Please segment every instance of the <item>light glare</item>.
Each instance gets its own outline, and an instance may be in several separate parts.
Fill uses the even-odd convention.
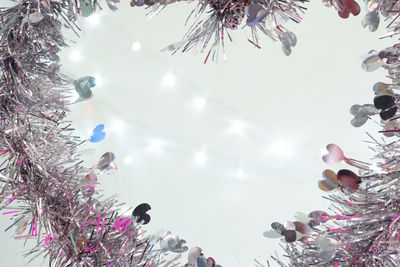
[[[80,51],[76,50],[75,50],[71,52],[70,55],[70,60],[74,62],[79,62],[82,58]]]
[[[294,154],[290,144],[287,140],[283,139],[277,139],[272,145],[270,149],[271,153],[275,155],[286,158],[291,158],[293,155]]]
[[[124,158],[124,164],[128,165],[129,164],[133,163],[134,160],[132,156],[128,156]]]
[[[125,132],[126,124],[123,120],[117,118],[116,120],[115,118],[110,127],[110,131],[111,131],[120,135],[121,135]]]
[[[232,121],[230,127],[230,129],[229,129],[231,133],[241,135],[244,133],[244,123],[241,121]]]
[[[203,97],[196,97],[193,102],[194,107],[199,110],[205,109],[204,108],[206,105],[206,99]]]
[[[136,52],[140,50],[141,48],[141,43],[137,41],[135,41],[132,45],[131,47],[132,51]]]
[[[89,24],[89,25],[93,27],[94,26],[96,26],[100,24],[100,15],[96,13],[95,13],[91,15],[84,20]]]
[[[165,142],[162,140],[158,138],[153,138],[155,139],[150,140],[150,143],[147,149],[147,151],[151,153],[155,153],[159,154],[163,152],[163,147],[165,146]]]
[[[244,174],[244,170],[241,168],[239,168],[236,173],[236,175],[238,178],[242,178]]]
[[[167,87],[171,87],[174,86],[176,79],[175,75],[171,74],[173,73],[170,73],[166,74],[163,78],[163,82],[162,80],[163,85]]]
[[[207,159],[207,155],[205,151],[201,151],[197,153],[196,153],[194,158],[195,162],[199,165],[204,165],[206,163]]]

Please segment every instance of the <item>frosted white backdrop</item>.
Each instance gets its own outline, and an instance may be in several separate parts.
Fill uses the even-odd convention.
[[[72,106],[71,118],[79,134],[86,138],[97,124],[104,123],[107,136],[101,143],[87,145],[93,151],[85,157],[87,165],[95,164],[103,152],[114,151],[119,169],[115,174],[100,177],[101,188],[106,195],[119,194],[119,200],[129,207],[145,202],[152,206],[150,223],[147,228],[151,233],[160,229],[170,230],[188,241],[189,246],[201,246],[207,256],[211,256],[224,267],[253,266],[253,258],[267,259],[276,249],[278,254],[282,253],[276,240],[264,238],[262,234],[273,221],[292,220],[296,211],[326,210],[328,206],[316,184],[323,170],[329,167],[320,159],[320,149],[332,142],[339,144],[350,157],[368,160],[371,155],[362,140],[366,140],[365,130],[378,137],[377,129],[371,121],[363,128],[353,128],[350,124],[349,107],[356,103],[363,104],[372,102],[372,85],[378,81],[387,81],[383,69],[369,74],[361,70],[361,55],[372,49],[380,49],[390,45],[393,40],[378,41],[379,33],[373,33],[361,28],[361,16],[342,20],[333,9],[328,9],[319,1],[310,2],[303,24],[287,26],[298,36],[298,43],[290,57],[284,56],[278,43],[262,37],[262,50],[257,49],[247,42],[245,31],[234,33],[235,44],[226,45],[228,61],[203,65],[204,55],[160,53],[162,48],[180,39],[185,32],[183,24],[192,7],[180,4],[173,6],[151,20],[145,17],[146,10],[130,7],[126,0],[115,14],[105,8],[94,17],[83,20],[80,41],[62,52],[63,71],[75,79],[88,75],[94,75],[98,82],[92,99]],[[23,266],[28,261],[20,256],[26,249],[21,241],[12,239],[13,229],[2,233],[2,265]],[[5,230],[10,220],[2,214],[0,224]],[[36,260],[29,266],[40,266],[43,260]],[[346,167],[340,164],[331,168],[335,170]],[[72,40],[78,41],[72,34],[67,34]]]

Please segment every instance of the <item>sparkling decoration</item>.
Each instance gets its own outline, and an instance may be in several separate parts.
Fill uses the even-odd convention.
[[[336,1],[336,2],[340,7],[340,11],[339,9],[338,13],[341,18],[348,18],[351,12],[354,16],[357,16],[360,12],[361,11],[360,7],[356,1],[352,0],[344,0],[342,1]]]
[[[329,164],[334,164],[343,162],[357,169],[358,175],[351,170],[343,169],[336,172],[328,169],[323,172],[323,179],[318,182],[319,189],[332,193],[326,198],[331,201],[331,214],[323,211],[312,211],[302,222],[271,223],[271,230],[264,233],[265,238],[282,238],[287,259],[284,263],[278,256],[270,256],[281,266],[299,267],[314,266],[400,266],[399,248],[400,244],[400,209],[398,193],[400,187],[399,178],[399,158],[400,148],[398,139],[379,142],[369,134],[372,140],[368,145],[375,152],[375,157],[368,163],[346,157],[342,149],[334,144],[329,144],[326,148],[326,152],[322,157],[323,161]],[[387,137],[397,137],[399,131],[398,96],[400,66],[399,62],[400,50],[398,44],[379,51],[371,50],[362,64],[362,69],[368,72],[373,71],[382,67],[388,70],[388,76],[393,82],[389,84],[378,81],[372,88],[375,94],[373,104],[354,105],[350,108],[350,112],[354,117],[350,123],[355,127],[360,127],[373,117],[379,114],[383,134]],[[389,21],[388,27],[389,35],[382,38],[393,36],[399,33],[398,16],[400,1],[368,1],[368,11],[361,25],[371,31],[377,31],[381,15]],[[351,12],[354,16],[359,13],[359,6],[349,1],[325,1],[326,6],[335,6],[341,17],[347,17]],[[269,261],[266,265],[256,261],[257,265],[261,267],[269,266]]]
[[[378,114],[379,112],[373,105],[369,104],[364,104],[366,105],[353,105],[350,109],[350,113],[355,117],[351,120],[351,124],[355,127],[360,127],[365,124],[370,117],[371,116]]]
[[[374,71],[383,66],[384,62],[384,60],[379,56],[377,51],[373,50],[369,52],[369,56],[363,61],[362,65],[362,69],[365,71],[369,72]]]
[[[362,27],[366,28],[367,26],[371,32],[373,32],[377,30],[379,25],[380,20],[379,13],[376,11],[374,10],[366,14],[362,22]]]
[[[105,152],[101,157],[98,163],[97,168],[102,171],[107,169],[111,165],[115,158],[115,155],[111,152]]]
[[[143,222],[143,224],[147,224],[149,223],[151,218],[149,214],[146,213],[151,209],[151,207],[150,205],[146,203],[143,203],[139,205],[133,210],[132,215],[135,219],[136,216],[138,222]]]
[[[79,3],[80,15],[82,15],[84,17],[88,17],[93,14],[95,6],[95,2],[94,4],[91,0],[80,0]]]
[[[188,263],[183,266],[186,267],[223,267],[220,265],[216,265],[214,259],[210,257],[208,258],[204,257],[203,253],[202,252],[203,250],[199,247],[194,247],[189,250],[188,255]]]
[[[173,235],[169,232],[167,232],[160,242],[160,248],[165,250],[170,251],[181,253],[187,251],[188,249],[188,247],[183,245],[187,242],[185,240],[181,239],[176,235]]]
[[[104,128],[104,124],[99,124],[94,128],[93,133],[90,137],[90,142],[95,143],[102,141],[105,138],[106,134],[107,133],[103,132]]]
[[[74,80],[60,73],[59,50],[67,45],[61,31],[64,27],[78,34],[77,16],[88,17],[101,8],[98,0],[22,0],[13,7],[0,9],[0,42],[1,64],[0,101],[1,209],[13,210],[2,213],[12,217],[12,224],[4,230],[15,229],[15,239],[37,239],[36,245],[26,254],[33,258],[43,256],[48,258],[50,266],[177,266],[182,255],[187,249],[186,241],[168,232],[146,235],[143,225],[150,222],[150,205],[146,203],[137,206],[130,217],[124,217],[114,196],[105,200],[95,189],[99,176],[117,170],[113,152],[104,153],[94,167],[84,167],[79,156],[83,146],[89,142],[97,142],[104,138],[104,125],[98,125],[89,139],[85,140],[70,134],[73,129],[66,119],[71,93],[74,87],[81,100],[92,97],[92,89],[96,84],[94,77],[88,76]],[[331,212],[313,211],[301,220],[271,223],[272,230],[265,232],[264,236],[283,240],[288,263],[283,262],[276,256],[271,257],[282,266],[400,266],[399,248],[400,242],[399,158],[400,150],[398,140],[379,142],[371,136],[370,148],[376,153],[370,164],[346,157],[343,150],[335,144],[329,144],[322,158],[328,164],[345,163],[358,170],[357,174],[351,170],[325,170],[322,175],[324,179],[317,182],[321,190],[334,192],[326,198],[332,202]],[[194,22],[181,42],[168,46],[165,50],[186,52],[190,50],[206,52],[206,58],[218,59],[221,47],[225,59],[225,38],[232,40],[231,31],[250,27],[251,34],[250,43],[259,49],[259,32],[281,43],[284,54],[290,55],[298,40],[296,35],[283,26],[290,20],[296,23],[301,21],[307,0],[275,1],[251,0],[132,0],[130,6],[150,8],[152,15],[177,2],[197,2],[192,14]],[[400,43],[379,51],[372,50],[362,63],[362,69],[369,72],[384,67],[393,83],[389,84],[378,82],[373,87],[375,97],[372,104],[355,105],[349,110],[354,117],[351,122],[354,127],[361,127],[373,116],[379,115],[383,134],[390,138],[399,136],[398,91],[400,80]],[[386,19],[389,34],[380,38],[392,37],[400,33],[399,16],[400,0],[366,0],[367,12],[361,26],[375,32],[380,24],[380,15]],[[361,8],[355,0],[323,0],[326,6],[335,8],[341,18],[359,15]],[[187,267],[220,267],[213,258],[204,256],[200,247],[189,249]],[[119,0],[104,0],[110,10],[116,10]],[[199,165],[207,158],[203,150],[200,155]],[[168,253],[178,253],[171,257]],[[256,260],[258,266],[264,266]]]
[[[302,15],[307,8],[302,5],[309,0],[278,1],[242,0],[198,0],[197,6],[191,14],[194,21],[188,32],[180,42],[172,44],[164,49],[174,53],[180,50],[184,52],[191,50],[208,53],[205,60],[206,63],[210,56],[213,60],[217,60],[220,55],[220,48],[225,59],[225,39],[232,40],[231,32],[243,28],[241,25],[250,27],[252,37],[248,41],[257,48],[260,48],[259,39],[259,33],[264,34],[274,41],[281,41],[283,50],[286,55],[291,55],[291,48],[295,46],[297,41],[295,34],[287,30],[284,26],[289,20],[299,23],[302,19]],[[131,0],[131,7],[139,7],[144,6],[151,7],[152,14],[156,14],[162,10],[167,6],[179,2],[184,2],[188,3],[194,1],[188,0]],[[353,12],[353,1],[350,4],[342,6]]]
[[[99,175],[116,170],[114,153],[109,152],[104,154],[94,167],[84,167],[79,157],[82,147],[89,142],[97,142],[104,138],[104,125],[98,125],[89,139],[83,140],[71,134],[71,125],[66,119],[71,94],[74,87],[81,98],[86,99],[92,96],[91,88],[95,86],[95,79],[89,76],[74,80],[61,74],[58,53],[67,44],[60,30],[65,27],[75,32],[79,29],[74,23],[78,15],[91,16],[99,6],[99,2],[90,0],[70,1],[49,0],[51,1],[24,0],[10,8],[0,8],[0,54],[0,80],[0,133],[1,167],[0,171],[1,191],[1,209],[7,209],[3,214],[11,217],[12,223],[6,230],[14,228],[16,240],[33,239],[37,240],[27,254],[31,259],[40,256],[47,257],[50,266],[159,266],[170,260],[172,266],[177,265],[173,250],[156,249],[162,236],[147,235],[142,223],[134,217],[124,217],[119,208],[122,204],[118,204],[115,197],[105,199],[95,189]],[[106,0],[109,7],[115,11],[117,0]]]
[[[398,109],[395,101],[396,99],[395,97],[388,95],[379,95],[381,96],[376,96],[374,99],[374,104],[375,108],[382,110],[379,114],[382,119],[385,120],[391,119],[396,114],[397,110]]]
[[[96,80],[94,77],[88,76],[87,77],[83,77],[73,82],[76,91],[81,98],[86,99],[91,97],[92,95],[92,93],[91,88],[95,86],[96,84]]]

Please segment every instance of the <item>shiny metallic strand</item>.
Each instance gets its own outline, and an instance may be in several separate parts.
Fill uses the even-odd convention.
[[[308,2],[308,0],[293,0],[289,1],[277,0],[273,1],[257,0],[199,0],[187,20],[194,19],[182,41],[169,46],[164,50],[169,50],[175,53],[178,51],[186,52],[191,50],[198,52],[207,54],[205,62],[210,58],[215,61],[220,57],[221,48],[224,60],[226,58],[225,45],[225,39],[232,41],[231,32],[242,28],[246,26],[250,27],[252,33],[249,42],[259,48],[260,48],[258,32],[263,33],[274,41],[281,40],[288,30],[282,26],[289,20],[298,24],[302,19],[302,15],[306,9],[303,4]],[[179,2],[194,2],[196,1],[162,0],[144,1],[147,6],[151,6],[152,11],[151,16],[157,14],[167,6]],[[256,23],[244,22],[249,15],[247,7],[256,6],[266,14],[258,19]],[[134,5],[143,0],[131,0]]]
[[[38,244],[27,253],[32,259],[40,255],[47,257],[51,266],[158,266],[166,251],[155,250],[147,251],[152,240],[135,220],[122,227],[115,196],[105,200],[97,191],[90,191],[83,185],[82,180],[87,174],[94,172],[101,173],[96,167],[89,168],[83,167],[78,152],[86,142],[73,135],[71,124],[65,119],[68,110],[71,79],[59,73],[60,63],[58,53],[60,48],[67,46],[61,31],[64,26],[78,33],[74,21],[79,13],[79,1],[69,1],[53,0],[47,1],[25,0],[13,7],[0,10],[0,153],[1,210],[14,212],[14,223],[5,230],[12,231],[19,228],[23,221],[27,229],[16,235],[16,239],[36,239]]]
[[[65,120],[68,103],[67,97],[71,84],[71,79],[59,73],[60,64],[58,54],[59,48],[67,45],[61,33],[62,27],[66,27],[78,34],[79,29],[74,23],[81,10],[81,1],[65,1],[57,0],[43,1],[25,0],[14,7],[0,10],[0,53],[1,57],[0,74],[0,100],[1,206],[2,210],[16,210],[14,223],[6,230],[26,224],[29,235],[15,238],[37,238],[37,245],[27,254],[34,258],[40,255],[48,257],[52,266],[104,266],[108,265],[125,266],[158,266],[166,262],[164,252],[159,250],[149,250],[150,244],[159,238],[145,236],[140,223],[134,222],[121,229],[119,225],[122,219],[118,214],[118,205],[114,197],[105,199],[95,191],[87,190],[81,182],[87,174],[95,172],[102,174],[96,167],[86,168],[81,165],[79,151],[85,142],[73,135],[69,122]],[[284,249],[290,261],[287,265],[276,256],[272,258],[281,266],[400,266],[399,251],[400,206],[399,189],[400,172],[399,165],[400,146],[398,142],[381,143],[372,138],[369,145],[376,153],[374,165],[353,160],[347,161],[352,167],[360,167],[359,173],[363,182],[357,191],[344,189],[327,197],[332,203],[330,210],[334,215],[317,211],[308,223],[311,232],[296,242],[286,244]],[[259,48],[258,30],[275,40],[281,40],[284,52],[290,54],[290,47],[295,45],[297,38],[281,24],[289,20],[300,22],[304,1],[272,1],[200,0],[192,14],[195,20],[183,41],[167,48],[173,51],[199,50],[216,60],[220,48],[224,49],[224,38],[230,38],[230,31],[240,28],[241,23],[246,17],[246,6],[258,4],[267,13],[255,19],[257,23],[246,23],[252,30],[251,43]],[[368,1],[370,12],[379,12],[387,18],[389,34],[381,38],[396,36],[399,32],[398,12],[400,1],[382,1]],[[400,82],[399,44],[381,51],[376,62],[386,68],[392,81],[392,90],[398,90]],[[362,23],[373,31],[379,23],[375,14],[369,13],[368,18]],[[167,5],[178,1],[148,1],[146,5],[153,5],[155,14]],[[324,3],[343,13],[346,4],[340,0],[329,0]],[[381,122],[384,129],[398,129],[398,115],[391,120]],[[106,0],[109,7],[114,10],[116,0]],[[385,135],[399,137],[398,131],[386,132]],[[99,3],[89,1],[95,10]]]
[[[325,198],[331,202],[330,213],[328,217],[323,212],[315,211],[320,216],[314,217],[309,214],[309,221],[304,223],[311,227],[312,233],[302,239],[284,244],[284,249],[288,260],[283,260],[275,256],[271,257],[280,265],[293,267],[310,266],[400,266],[400,162],[399,117],[398,111],[393,118],[388,120],[381,120],[382,133],[392,139],[384,139],[380,141],[368,134],[371,140],[366,142],[375,154],[371,164],[363,164],[364,168],[359,168],[359,174],[362,179],[362,183],[357,191],[343,189]],[[379,24],[378,14],[386,18],[389,35],[383,36],[385,38],[397,35],[400,30],[399,13],[400,1],[393,1],[379,0],[377,1],[368,1],[369,12],[362,23],[367,26],[371,25],[370,30],[374,32]],[[388,89],[393,90],[396,103],[399,97],[398,90],[400,86],[400,44],[396,44],[375,54],[371,52],[371,59],[364,68],[368,71],[368,64],[376,64],[388,70],[388,77],[392,80],[391,84],[384,85],[386,91],[376,94],[392,94]],[[331,5],[336,1],[324,1]]]
[[[112,265],[157,266],[166,262],[164,250],[153,250],[147,253],[150,243],[160,238],[145,236],[140,223],[134,222],[123,228],[118,228],[122,218],[118,214],[118,205],[115,198],[103,199],[95,190],[87,190],[83,182],[87,174],[94,173],[101,174],[102,171],[95,167],[87,168],[83,166],[79,156],[79,151],[86,142],[73,135],[71,123],[65,120],[69,105],[68,98],[73,80],[59,73],[60,68],[59,49],[67,45],[61,32],[62,28],[67,28],[79,35],[79,27],[74,23],[80,14],[91,12],[100,7],[98,1],[86,0],[24,0],[12,7],[0,9],[0,53],[1,57],[0,74],[0,136],[1,178],[2,185],[1,196],[1,209],[15,211],[14,222],[7,229],[17,228],[16,239],[37,239],[37,245],[27,253],[32,259],[41,255],[47,257],[51,266],[101,266]],[[185,51],[199,47],[203,52],[211,41],[212,46],[208,54],[213,50],[212,58],[216,59],[220,47],[224,47],[224,36],[230,37],[229,31],[237,29],[245,17],[246,1],[231,0],[227,1],[213,0],[211,1],[198,1],[197,8],[191,13],[195,16],[195,21],[182,43],[171,47],[175,50],[181,47]],[[275,19],[278,14],[284,20],[296,18],[297,2],[274,1],[270,3],[265,1],[256,1],[269,11],[269,19],[274,22],[275,29],[270,30],[263,20],[258,27],[266,34],[274,38],[280,38],[280,33],[285,32]],[[145,1],[149,4],[156,4],[159,9],[176,1]],[[119,0],[106,0],[107,5],[114,11]],[[89,11],[82,8],[85,3],[89,5]],[[253,37],[253,43],[257,45],[258,39]],[[206,18],[201,17],[209,12]]]

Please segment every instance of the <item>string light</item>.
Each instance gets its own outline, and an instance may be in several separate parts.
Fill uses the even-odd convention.
[[[97,13],[95,13],[89,16],[90,17],[85,18],[85,23],[86,21],[88,25],[92,27],[97,26],[99,25],[101,20],[100,19],[100,15]]]
[[[133,156],[128,156],[126,157],[125,157],[123,161],[125,165],[126,164],[127,165],[133,163],[134,159]]]
[[[140,50],[141,48],[141,43],[137,41],[136,41],[132,44],[131,49],[132,51],[136,52]]]
[[[163,147],[165,146],[165,142],[162,139],[158,138],[153,138],[155,139],[151,139],[149,143],[150,143],[147,149],[147,152],[153,153],[160,154],[163,152]]]
[[[206,104],[206,99],[203,97],[196,97],[193,101],[193,105],[197,110],[201,110],[205,108]]]
[[[244,174],[244,172],[243,167],[242,169],[241,167],[237,170],[236,175],[238,178],[242,178]]]
[[[126,122],[118,118],[115,118],[111,124],[110,127],[110,131],[119,135],[121,135],[125,133],[127,124],[126,126]]]
[[[281,139],[277,139],[272,145],[271,144],[270,151],[273,155],[282,157],[287,158],[291,158],[293,155],[294,154],[292,148],[291,150],[291,146],[287,140],[285,139],[279,138]]]
[[[175,85],[176,79],[175,75],[171,73],[166,74],[163,78],[163,81],[162,82],[164,86],[169,87],[173,87]]]
[[[207,160],[207,155],[205,151],[204,152],[204,148],[202,151],[196,153],[194,158],[195,162],[199,165],[205,165],[205,164]]]
[[[79,50],[75,50],[71,52],[69,57],[71,61],[76,62],[77,62],[81,61],[82,57],[80,52]]]
[[[232,121],[230,126],[229,131],[230,132],[234,134],[242,135],[244,132],[244,124],[243,122],[238,120],[233,120],[235,121]]]
[[[233,119],[227,121],[227,126],[224,132],[241,137],[248,133],[247,132],[250,125],[251,127],[251,135],[256,128],[261,128],[252,126],[260,126],[265,129],[265,125],[263,123],[255,122],[238,114],[235,110],[220,103],[214,102],[206,97],[204,92],[200,90],[195,90],[189,99],[189,104],[194,110],[201,111],[205,109],[211,103],[213,108],[218,107],[224,111],[218,113],[227,114],[227,110],[230,115],[234,114]],[[268,148],[269,151],[278,156],[277,158],[291,158],[294,153],[287,141],[283,140],[278,140]],[[213,160],[222,156],[226,161],[232,158],[224,155],[216,155],[204,150],[197,151],[190,149],[191,151],[189,155],[193,155],[193,159],[196,165],[202,166],[208,163],[211,155]],[[165,140],[155,138],[148,142],[150,143],[143,149],[145,153],[157,155],[165,153]],[[161,75],[161,86],[170,88],[166,90],[175,90],[178,78],[172,70]],[[243,178],[245,174],[243,167],[231,167],[231,176],[238,178]],[[262,172],[266,166],[256,164],[249,166],[249,170],[246,170],[247,175],[254,174],[253,169],[258,169]],[[135,52],[142,50],[142,46],[141,42],[132,40],[130,49]],[[91,75],[95,77],[98,84],[103,84],[101,75]],[[133,158],[129,157],[126,157],[123,162],[127,164],[133,163]],[[178,140],[174,140],[168,143],[172,145]],[[139,159],[135,158],[134,162],[137,163]],[[255,132],[254,134],[260,134]]]

